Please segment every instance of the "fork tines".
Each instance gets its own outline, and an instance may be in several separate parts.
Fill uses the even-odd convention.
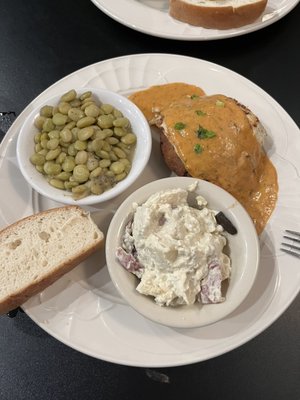
[[[286,247],[279,249],[287,253],[296,257],[300,258],[300,233],[295,231],[289,230],[285,230],[286,234],[287,233],[292,236],[285,235],[282,237],[290,241],[287,243],[284,242],[280,244]]]

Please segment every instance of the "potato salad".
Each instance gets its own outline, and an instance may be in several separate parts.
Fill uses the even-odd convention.
[[[207,207],[207,201],[201,196],[196,197],[197,207],[190,206],[188,201],[189,191],[179,188],[162,191],[154,194],[144,203],[136,206],[133,217],[126,226],[121,246],[116,250],[116,255],[121,265],[140,279],[136,289],[141,294],[152,296],[158,305],[166,306],[190,305],[197,302],[204,304],[213,303],[219,303],[225,300],[221,289],[222,281],[230,277],[231,268],[230,259],[223,251],[226,244],[226,238],[223,234],[223,228],[216,223],[215,212]]]

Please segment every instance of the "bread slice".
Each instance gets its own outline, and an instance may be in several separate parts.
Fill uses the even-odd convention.
[[[54,208],[25,218],[3,229],[0,233],[0,258],[1,262],[0,279],[0,314],[5,313],[21,305],[30,297],[43,290],[72,269],[100,247],[104,240],[104,236],[92,219],[89,213],[77,206],[63,206],[65,207]]]
[[[169,0],[169,13],[173,18],[192,25],[215,29],[227,29],[236,28],[255,22],[264,11],[267,4],[267,0],[184,0]]]

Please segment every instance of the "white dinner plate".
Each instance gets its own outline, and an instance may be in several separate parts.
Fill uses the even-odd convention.
[[[235,29],[222,30],[208,29],[192,26],[174,19],[168,13],[168,0],[91,0],[97,7],[109,16],[120,23],[135,30],[158,37],[181,40],[211,40],[222,39],[246,34],[263,28],[277,21],[283,17],[289,12],[298,4],[299,0],[269,0],[266,9],[260,18],[254,23]]]
[[[0,164],[1,195],[0,200],[0,227],[32,213],[59,205],[41,196],[30,188],[19,171],[16,158],[16,140],[21,126],[27,115],[46,98],[62,93],[74,87],[86,86],[93,87],[97,86],[113,90],[125,95],[154,84],[161,84],[174,81],[182,81],[202,87],[207,94],[222,93],[235,98],[248,107],[261,119],[269,134],[266,149],[278,171],[279,185],[279,197],[277,206],[260,239],[261,259],[258,275],[252,290],[240,307],[222,321],[212,325],[196,329],[172,329],[149,321],[125,304],[114,288],[108,274],[103,251],[92,256],[39,295],[34,296],[23,307],[26,313],[41,327],[51,335],[73,348],[97,358],[125,365],[149,367],[177,366],[206,360],[236,348],[262,332],[282,314],[295,298],[300,289],[300,271],[298,259],[289,256],[279,250],[284,229],[298,230],[300,225],[299,199],[300,195],[300,137],[298,128],[291,118],[274,99],[253,83],[238,74],[218,65],[201,60],[182,56],[163,54],[140,54],[111,59],[91,65],[73,73],[54,84],[33,101],[18,117],[6,135],[1,145]],[[153,132],[153,148],[149,164],[141,177],[128,191],[115,200],[90,209],[99,226],[106,232],[112,216],[119,205],[133,190],[150,181],[170,175],[161,158],[157,133]]]

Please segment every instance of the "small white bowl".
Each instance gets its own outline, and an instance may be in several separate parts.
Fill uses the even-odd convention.
[[[258,268],[260,255],[259,240],[253,223],[248,214],[238,201],[227,192],[219,187],[208,182],[188,177],[171,177],[152,182],[140,188],[133,193],[124,201],[115,214],[111,222],[106,239],[106,257],[108,269],[113,283],[123,298],[138,312],[147,318],[158,323],[171,327],[182,328],[193,328],[208,325],[223,319],[236,309],[247,296],[254,283]],[[156,304],[152,297],[143,295],[135,290],[139,280],[133,274],[125,270],[115,257],[117,247],[120,246],[126,224],[132,218],[134,211],[133,203],[142,204],[153,194],[162,190],[178,188],[186,189],[197,180],[198,184],[195,194],[201,194],[208,202],[208,207],[218,211],[222,211],[237,229],[238,233],[234,235],[226,234],[232,266],[231,276],[226,294],[226,299],[223,303],[203,305],[196,303],[190,306],[162,307]]]
[[[123,113],[131,122],[132,130],[137,135],[137,142],[132,162],[132,167],[127,177],[118,183],[114,187],[99,195],[90,195],[82,199],[78,200],[73,199],[70,192],[54,188],[50,185],[42,174],[37,171],[30,161],[30,157],[34,151],[34,135],[39,131],[34,125],[34,120],[39,114],[41,107],[45,105],[57,105],[59,100],[63,93],[48,99],[35,108],[26,119],[21,129],[18,137],[16,150],[19,167],[24,177],[27,181],[37,192],[46,197],[58,202],[67,204],[86,205],[98,204],[111,199],[119,195],[135,182],[143,171],[147,164],[150,156],[152,144],[151,130],[146,119],[138,107],[124,96],[108,90],[99,88],[82,87],[75,89],[78,95],[90,90],[96,98],[103,103],[107,103],[112,105]]]

